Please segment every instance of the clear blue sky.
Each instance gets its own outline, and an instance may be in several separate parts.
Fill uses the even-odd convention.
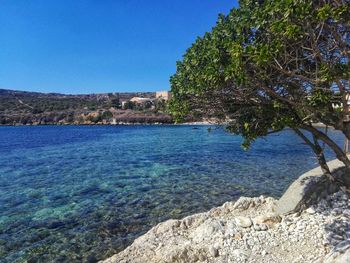
[[[180,60],[185,51],[198,36],[211,29],[214,25],[219,13],[227,14],[233,6],[238,6],[235,0],[0,0],[0,88],[45,92],[76,93],[96,93],[126,91],[153,91],[170,89],[169,78],[176,71],[176,60]]]

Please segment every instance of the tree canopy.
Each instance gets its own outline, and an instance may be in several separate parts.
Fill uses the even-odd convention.
[[[171,89],[173,97],[170,104],[170,110],[178,121],[188,114],[203,116],[226,122],[229,131],[244,136],[243,146],[247,148],[258,137],[290,127],[313,149],[325,173],[330,174],[319,140],[328,145],[346,166],[350,168],[350,161],[339,146],[323,132],[312,125],[313,122],[321,122],[342,132],[350,140],[350,126],[348,101],[350,74],[350,0],[283,0],[279,1],[267,0],[241,0],[237,9],[232,9],[227,16],[220,15],[214,28],[196,41],[186,52],[182,61],[177,62],[177,71],[171,78]],[[312,136],[305,135],[306,132]]]

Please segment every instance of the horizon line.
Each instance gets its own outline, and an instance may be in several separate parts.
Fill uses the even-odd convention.
[[[22,89],[10,88],[0,87],[0,90],[5,90],[9,91],[22,92],[34,93],[47,94],[51,94],[70,95],[93,95],[115,93],[147,93],[166,92],[164,91],[170,92],[170,90],[166,89],[161,90],[145,91],[117,91],[103,92],[79,93],[67,93],[55,92],[51,92],[47,91],[47,92],[36,91],[20,90]]]

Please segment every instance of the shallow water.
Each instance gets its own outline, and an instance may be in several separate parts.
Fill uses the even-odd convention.
[[[308,147],[289,130],[257,141],[247,153],[240,148],[241,138],[227,133],[221,128],[208,132],[206,126],[157,126],[38,126],[36,127],[0,127],[0,262],[93,262],[108,257],[124,248],[155,224],[170,218],[179,218],[195,212],[205,211],[226,201],[237,199],[240,195],[253,196],[264,194],[278,197],[294,179],[304,172],[316,166],[316,161]],[[331,130],[332,135],[340,143],[343,137]]]

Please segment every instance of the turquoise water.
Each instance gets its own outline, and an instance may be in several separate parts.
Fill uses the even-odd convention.
[[[226,134],[221,127],[208,133],[206,126],[38,126],[36,127],[0,127],[0,262],[93,262],[108,257],[124,248],[136,238],[158,222],[171,218],[179,218],[195,212],[205,211],[226,201],[237,199],[240,195],[254,196],[262,194],[279,196],[294,179],[304,172],[316,166],[316,161],[311,152],[290,130],[257,141],[249,152],[245,152],[240,148],[241,137]],[[340,142],[342,138],[338,133],[331,133]]]

